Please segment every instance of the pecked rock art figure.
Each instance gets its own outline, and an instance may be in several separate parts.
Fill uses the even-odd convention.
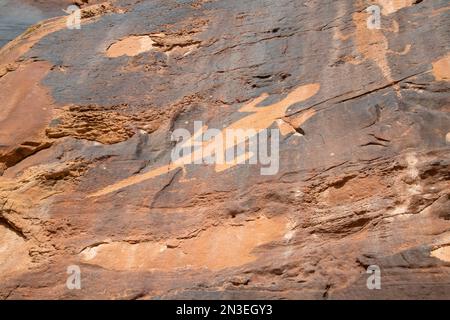
[[[358,0],[355,5],[357,11],[352,14],[352,21],[355,27],[355,32],[347,35],[342,35],[338,30],[335,38],[341,41],[348,41],[350,38],[355,44],[355,49],[361,57],[361,60],[352,61],[352,63],[359,64],[367,60],[375,63],[386,80],[388,84],[392,84],[398,97],[401,97],[400,88],[393,77],[391,69],[389,65],[388,57],[390,54],[401,55],[406,55],[411,49],[411,45],[406,45],[404,49],[400,52],[396,52],[389,49],[389,42],[384,32],[398,33],[399,25],[394,19],[391,26],[386,28],[386,22],[381,17],[381,28],[369,28],[368,24],[368,20],[372,18],[371,14],[377,14],[380,12],[371,12],[365,8],[369,8],[363,0]],[[413,4],[414,1],[375,1],[374,5],[381,5],[383,18],[403,8]]]
[[[320,88],[320,84],[311,84],[298,87],[288,94],[285,98],[278,102],[265,106],[257,106],[270,96],[266,93],[241,107],[238,112],[250,114],[238,120],[222,130],[222,132],[229,130],[254,130],[247,136],[248,140],[252,138],[263,130],[268,129],[275,121],[279,126],[281,131],[285,134],[289,131],[289,126],[282,119],[285,115],[288,108],[294,104],[307,100],[316,94]],[[184,167],[184,164],[195,163],[215,154],[216,158],[225,155],[220,155],[220,151],[216,151],[216,147],[222,150],[223,142],[222,140],[218,146],[216,141],[204,143],[203,150],[207,150],[197,155],[194,151],[194,154],[189,154],[168,165],[153,169],[146,173],[134,176],[116,183],[90,195],[92,197],[96,197],[108,194],[127,187],[170,172]],[[223,159],[216,164],[216,172],[223,171],[247,160],[254,156],[254,154],[245,154],[239,159],[235,159],[229,164],[224,164]],[[201,132],[195,132],[194,137],[184,142],[182,148],[195,146],[195,140]],[[299,124],[308,120],[315,112],[311,109],[305,111]],[[233,141],[232,145],[226,147],[233,149],[237,146],[238,141]],[[201,129],[206,131],[207,127]]]

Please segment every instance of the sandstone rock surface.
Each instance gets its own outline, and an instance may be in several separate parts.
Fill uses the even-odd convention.
[[[0,299],[371,299],[450,299],[450,6],[447,0],[408,1],[386,0],[117,0],[105,2],[83,1],[80,30],[66,28],[66,15],[42,21],[0,49]],[[174,163],[170,158],[175,143],[170,136],[177,128],[193,132],[195,121],[213,129],[271,129],[280,131],[279,168],[275,175],[261,175],[262,164],[215,165]],[[366,268],[375,265],[381,268],[381,290],[368,290]],[[74,265],[81,269],[81,290],[70,290],[66,285],[68,267]],[[368,29],[370,5],[381,7],[381,29]],[[49,1],[48,6],[66,9],[67,1]]]

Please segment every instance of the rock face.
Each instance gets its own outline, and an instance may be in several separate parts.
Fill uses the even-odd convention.
[[[450,8],[446,0],[409,1],[317,0],[119,0],[82,6],[80,30],[66,28],[67,15],[43,21],[0,49],[0,297],[4,299],[79,299],[83,298],[164,299],[313,299],[450,298],[450,27]],[[244,150],[231,164],[218,161],[220,152],[206,148],[220,144],[185,140],[184,146],[196,146],[193,152],[174,162],[174,151],[179,144],[171,139],[174,132],[188,132],[197,138],[208,128],[224,134],[228,129],[256,131],[247,137],[269,140],[271,162],[264,161],[263,153]],[[368,289],[372,269],[380,268],[381,289]],[[81,288],[68,286],[73,266],[80,268]],[[373,5],[380,9],[380,28],[371,27],[378,12],[365,9]]]
[[[82,6],[91,3],[100,2],[93,0],[11,0],[0,0],[0,48],[23,32],[26,31],[29,26],[37,23],[45,19],[62,15],[64,10],[69,6],[75,3]]]

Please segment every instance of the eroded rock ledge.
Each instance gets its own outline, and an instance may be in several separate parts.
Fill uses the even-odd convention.
[[[119,0],[83,6],[81,30],[67,30],[64,16],[40,22],[0,50],[0,298],[10,298],[147,298],[321,299],[450,298],[450,102],[449,1],[230,0],[226,1]],[[249,127],[280,129],[280,167],[277,175],[261,176],[259,165],[241,165],[222,168],[212,165],[189,165],[173,168],[171,132],[182,127],[192,131],[194,121],[201,121],[213,129]],[[372,264],[382,268],[382,290],[368,290],[366,268]],[[81,266],[82,290],[69,290],[66,286],[67,266]],[[366,8],[374,3],[382,8],[382,29],[368,29]]]

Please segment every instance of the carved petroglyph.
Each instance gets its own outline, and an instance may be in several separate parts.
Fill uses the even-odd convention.
[[[352,20],[355,27],[355,32],[347,35],[342,35],[338,29],[334,37],[341,41],[353,40],[357,51],[364,59],[352,61],[353,64],[360,64],[367,60],[375,63],[382,73],[384,78],[390,83],[392,83],[395,90],[396,90],[397,96],[401,96],[399,85],[395,83],[392,75],[392,71],[389,65],[387,57],[388,54],[405,55],[411,50],[411,45],[407,44],[402,52],[396,52],[389,49],[389,43],[383,31],[388,31],[398,33],[399,27],[397,21],[394,21],[391,27],[385,27],[380,29],[367,27],[367,22],[370,17],[370,13],[364,11],[360,12],[358,11],[352,14]],[[407,5],[405,5],[398,3],[392,6],[388,6],[387,3],[379,3],[384,7],[382,12],[384,15],[392,13]],[[358,5],[362,6],[361,0]]]
[[[238,120],[222,130],[223,133],[229,130],[247,130],[251,129],[255,135],[268,128],[279,119],[283,118],[288,108],[296,103],[304,101],[317,94],[320,88],[320,84],[309,84],[297,88],[287,95],[287,97],[280,101],[267,106],[258,107],[259,104],[269,97],[266,93],[240,108],[240,113],[250,113],[250,114]],[[96,197],[108,194],[133,185],[143,182],[147,180],[161,175],[166,174],[179,168],[183,168],[185,163],[196,163],[203,158],[214,155],[214,148],[211,147],[212,142],[208,142],[203,148],[204,152],[197,155],[195,152],[184,157],[179,158],[178,161],[169,164],[152,170],[146,173],[128,178],[118,182],[90,195],[90,197]],[[225,170],[250,158],[252,154],[246,154],[239,159],[235,159],[234,165],[220,164],[216,166],[216,173]],[[197,131],[192,137],[184,143],[185,147],[194,146],[200,131]],[[311,110],[307,110],[304,117],[299,122],[305,122],[316,113]],[[238,146],[236,141],[232,147]],[[202,131],[208,128],[204,126],[201,130]],[[282,127],[282,132],[286,132]]]

